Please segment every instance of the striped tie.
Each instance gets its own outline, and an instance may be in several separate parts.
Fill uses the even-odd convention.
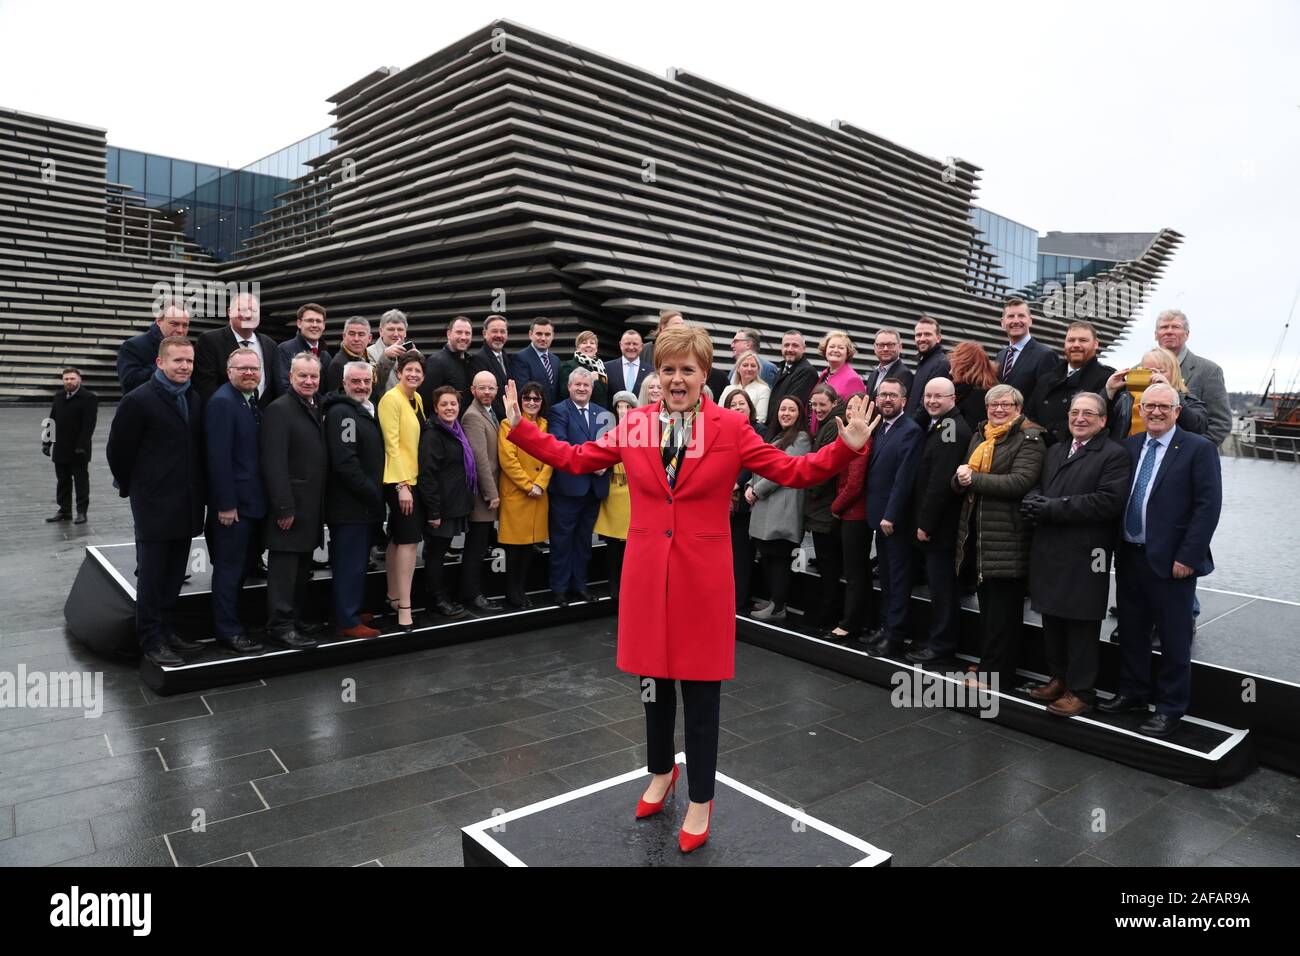
[[[1016,355],[1016,349],[1008,345],[1001,377],[1004,382],[1009,376],[1015,361]]]

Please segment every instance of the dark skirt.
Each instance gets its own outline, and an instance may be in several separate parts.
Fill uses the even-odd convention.
[[[422,539],[422,534],[425,521],[420,497],[415,489],[411,489],[413,498],[413,508],[409,515],[402,514],[398,501],[397,484],[384,484],[384,493],[388,508],[387,532],[391,544],[406,545],[418,544]]]

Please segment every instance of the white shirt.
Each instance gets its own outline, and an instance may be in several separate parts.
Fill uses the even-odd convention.
[[[1176,426],[1159,438],[1154,439],[1158,444],[1154,449],[1147,446],[1153,437],[1142,432],[1144,439],[1142,453],[1135,468],[1130,491],[1130,498],[1137,483],[1146,456],[1152,454],[1156,455],[1150,478],[1141,501],[1141,510],[1143,534],[1135,537],[1128,532],[1126,519],[1124,525],[1124,537],[1127,542],[1138,544],[1145,544],[1145,533],[1147,526],[1146,515],[1148,502],[1158,474],[1163,458],[1171,443],[1177,428]],[[1127,516],[1127,504],[1124,515]]]

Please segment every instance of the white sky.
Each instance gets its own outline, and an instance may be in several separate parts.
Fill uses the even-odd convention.
[[[196,3],[0,0],[0,105],[106,128],[111,144],[222,165],[241,166],[332,123],[325,98],[380,65],[406,66],[502,16],[661,74],[674,65],[817,121],[847,120],[935,157],[960,156],[984,168],[979,204],[1043,231],[1179,231],[1186,236],[1157,290],[1153,309],[1179,306],[1192,320],[1191,348],[1223,364],[1231,390],[1258,390],[1300,285],[1300,4],[1293,1],[1220,3],[1083,0],[1023,3],[761,2],[499,2],[414,3],[395,0],[321,0],[308,4],[237,0]],[[1109,355],[1126,365],[1145,349],[1152,322],[1145,321]],[[1300,366],[1299,320],[1276,365],[1284,385]]]

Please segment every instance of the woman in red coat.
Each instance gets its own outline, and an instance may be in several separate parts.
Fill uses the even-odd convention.
[[[662,402],[631,410],[616,427],[595,441],[576,446],[563,443],[520,417],[514,386],[509,383],[504,405],[512,428],[508,438],[537,459],[574,474],[591,473],[623,461],[629,486],[631,511],[619,602],[617,667],[642,676],[642,698],[646,705],[649,770],[654,776],[637,808],[638,818],[658,812],[677,777],[673,743],[676,698],[674,679],[682,682],[690,803],[678,842],[686,852],[707,840],[716,767],[721,681],[734,677],[735,613],[730,534],[730,494],[742,467],[788,486],[806,487],[826,480],[843,470],[868,441],[875,426],[870,405],[851,415],[848,424],[836,419],[841,437],[815,455],[793,458],[766,444],[740,415],[724,410],[700,395],[712,362],[712,344],[704,329],[679,324],[665,329],[657,336],[654,359],[664,390]]]

